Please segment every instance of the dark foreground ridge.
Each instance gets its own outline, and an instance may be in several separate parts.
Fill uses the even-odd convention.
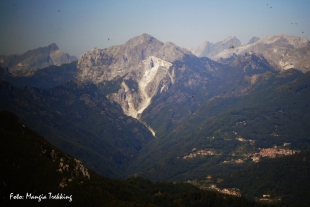
[[[15,115],[8,111],[0,111],[0,136],[1,176],[0,193],[1,197],[0,206],[91,206],[213,206],[267,206],[262,204],[256,203],[242,198],[219,194],[215,192],[205,191],[186,183],[154,183],[148,180],[138,177],[133,177],[123,180],[109,179],[99,175],[83,166],[79,160],[63,153],[50,144],[41,136],[23,124]]]

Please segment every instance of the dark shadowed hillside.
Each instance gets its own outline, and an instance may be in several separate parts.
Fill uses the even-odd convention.
[[[241,171],[223,177],[223,182],[219,184],[220,187],[239,188],[244,196],[251,197],[262,198],[264,194],[269,195],[271,199],[277,198],[281,200],[281,204],[286,205],[301,204],[309,207],[310,203],[309,197],[310,195],[310,151],[295,155],[273,159],[265,160]]]
[[[7,81],[11,83],[15,86],[32,86],[38,88],[51,88],[60,85],[65,82],[67,81],[71,81],[76,79],[77,67],[76,68],[77,61],[75,61],[70,63],[61,65],[61,66],[52,65],[45,68],[40,69],[34,72],[32,76],[22,76],[14,77],[8,68],[0,68],[0,78]]]
[[[152,180],[185,180],[189,179],[202,178],[209,174],[222,173],[242,168],[253,162],[252,160],[255,153],[259,153],[263,149],[276,148],[287,150],[305,150],[309,149],[309,117],[310,113],[309,108],[309,93],[310,73],[302,74],[295,74],[294,71],[289,71],[278,75],[272,75],[266,80],[262,80],[259,84],[255,85],[253,91],[246,95],[234,97],[215,97],[208,101],[193,114],[188,121],[185,121],[164,138],[150,142],[142,153],[141,157],[128,169]],[[196,153],[202,149],[205,155],[200,156]]]
[[[2,169],[0,173],[1,178],[0,193],[1,197],[0,206],[142,206],[161,206],[159,207],[169,206],[264,206],[244,199],[201,190],[189,184],[179,183],[153,183],[149,181],[138,177],[133,179],[133,177],[123,181],[105,178],[84,167],[80,161],[60,151],[48,142],[40,135],[30,129],[13,114],[7,111],[0,111],[0,153],[1,157],[0,162]],[[56,196],[57,194],[61,195],[63,199],[53,199],[49,196]],[[18,199],[10,198],[11,192],[13,196],[23,196]]]
[[[153,138],[150,131],[142,124],[136,120],[123,114],[119,106],[111,103],[107,99],[95,85],[82,85],[72,82],[68,82],[55,88],[49,89],[39,89],[27,86],[20,88],[12,86],[9,82],[1,81],[1,99],[6,101],[0,102],[0,108],[10,110],[19,115],[23,122],[45,136],[51,143],[68,153],[84,161],[85,165],[109,177],[127,177],[124,173],[125,168],[135,159],[144,145]]]

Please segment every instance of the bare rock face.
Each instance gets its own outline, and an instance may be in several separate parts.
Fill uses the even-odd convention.
[[[90,176],[88,172],[88,169],[84,167],[81,161],[75,158],[74,159],[76,163],[73,173],[74,178],[75,177],[83,176],[84,177],[88,177],[86,178],[90,179]]]
[[[238,44],[240,45],[234,44],[234,47],[224,47],[226,44],[222,40],[223,47],[218,49],[210,48],[209,43],[205,48],[203,43],[197,50],[192,50],[194,54],[200,57],[204,57],[205,56],[217,61],[222,58],[229,58],[235,55],[241,55],[247,53],[258,53],[263,55],[268,61],[272,66],[277,68],[280,70],[285,70],[293,68],[305,72],[310,71],[310,42],[305,38],[281,34],[274,36],[268,36],[260,39],[256,38],[251,39],[248,44],[244,45]]]
[[[237,80],[242,82],[242,84],[234,84],[234,94],[243,94],[249,88],[260,80],[264,73],[269,72],[273,72],[273,69],[263,55],[252,53],[245,55],[236,55],[230,60],[225,60],[220,63],[215,62],[207,58],[198,58],[188,51],[177,46],[170,42],[166,43],[161,42],[149,35],[143,33],[143,35],[133,38],[122,45],[116,46],[101,50],[96,48],[80,57],[78,64],[78,80],[82,82],[94,83],[101,87],[108,86],[114,90],[105,90],[106,97],[112,102],[118,103],[122,108],[125,114],[137,119],[142,123],[146,125],[155,136],[155,132],[149,127],[152,126],[159,137],[165,133],[162,129],[171,130],[180,123],[193,114],[201,105],[201,104],[214,96],[225,96],[225,91],[231,91],[231,88],[219,89],[218,84],[221,87],[226,87],[225,81],[230,82]],[[214,46],[220,50],[221,47],[228,47],[241,44],[239,40],[235,37],[231,37]],[[169,124],[164,126],[160,124],[162,117],[166,117]],[[87,97],[83,97],[83,101],[87,101]]]
[[[112,47],[104,49],[99,49],[95,48],[80,57],[78,61],[78,66],[79,72],[78,77],[80,81],[87,82],[98,83],[115,79],[117,77],[122,77],[137,69],[138,65],[144,60],[145,60],[151,55],[169,62],[172,62],[181,58],[186,54],[190,54],[190,52],[177,46],[171,42],[164,43],[147,34],[141,34],[143,35],[131,39],[122,45]]]
[[[79,80],[86,82],[92,82],[96,84],[105,81],[109,81],[117,77],[121,77],[131,72],[141,61],[145,59],[156,51],[162,47],[163,43],[152,37],[144,33],[143,35],[133,38],[125,43],[124,45],[117,46],[113,46],[109,48],[105,49],[99,49],[95,48],[92,50],[81,56],[78,62],[79,73],[78,76]]]
[[[112,47],[105,49],[94,49],[81,56],[78,62],[78,79],[83,82],[91,82],[97,84],[117,79],[121,79],[121,83],[118,92],[106,95],[110,100],[120,104],[125,114],[139,119],[139,115],[149,106],[154,96],[159,93],[164,93],[174,82],[174,71],[171,67],[174,61],[182,59],[186,55],[192,55],[189,51],[181,48],[170,42],[164,43],[147,34],[142,35],[131,39],[122,45]]]
[[[259,40],[261,38],[257,37],[252,37],[247,44],[252,44]]]
[[[69,159],[67,158],[60,158],[59,169],[56,171],[62,173],[64,176],[61,181],[59,185],[59,187],[63,188],[67,186],[69,182],[71,182],[76,178],[80,177],[84,177],[88,179],[90,179],[90,175],[87,168],[85,168],[81,161],[75,158],[67,160]]]
[[[158,93],[156,92],[162,93],[169,89],[169,85],[174,83],[174,70],[169,70],[171,63],[161,59],[154,56],[149,56],[146,60],[142,61],[138,66],[136,70],[132,70],[124,79],[121,85],[121,87],[117,93],[109,94],[108,98],[118,103],[122,106],[124,113],[135,118],[139,118],[139,115],[150,105],[152,98]]]
[[[242,45],[240,41],[234,36],[231,36],[222,41],[220,41],[214,44],[207,41],[202,43],[197,49],[192,49],[191,52],[197,56],[200,57],[208,57],[212,59],[212,57],[216,55],[222,51],[227,50],[238,47]]]
[[[56,50],[51,53],[50,54],[49,56],[53,64],[54,65],[59,66],[66,63],[70,63],[74,61],[75,61],[79,60],[74,56],[70,56],[70,55],[59,50]]]

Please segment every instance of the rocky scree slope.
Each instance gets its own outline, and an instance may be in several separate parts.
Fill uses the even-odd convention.
[[[165,92],[175,81],[175,71],[171,67],[174,61],[181,59],[186,55],[193,56],[190,52],[177,46],[171,42],[164,43],[147,34],[142,35],[131,39],[122,45],[116,46],[101,50],[96,48],[81,56],[78,62],[78,80],[84,82],[92,82],[103,87],[110,82],[120,80],[113,93],[109,93],[107,96],[110,100],[120,104],[125,114],[138,119],[143,112],[150,104],[152,99],[156,94]]]

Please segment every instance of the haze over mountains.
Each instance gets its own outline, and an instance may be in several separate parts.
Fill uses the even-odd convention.
[[[198,49],[190,51],[169,42],[164,43],[148,34],[143,34],[129,40],[122,45],[113,46],[105,49],[94,49],[87,52],[74,62],[68,57],[62,66],[57,66],[56,61],[48,62],[55,65],[46,67],[48,63],[39,58],[35,58],[37,53],[31,53],[29,60],[31,64],[26,61],[29,53],[21,54],[23,64],[36,66],[29,69],[16,69],[19,63],[16,59],[6,66],[1,68],[1,98],[0,109],[12,111],[27,125],[46,137],[55,146],[83,161],[86,166],[108,177],[125,178],[132,175],[138,175],[156,181],[184,181],[196,179],[203,179],[208,175],[229,174],[253,165],[255,160],[264,160],[263,152],[272,148],[275,157],[281,152],[289,153],[309,150],[310,144],[309,120],[310,112],[309,105],[310,97],[309,54],[310,44],[308,40],[298,37],[283,35],[261,38],[252,38],[247,45],[242,45],[236,37],[230,37],[223,41],[215,43],[204,42]],[[17,71],[21,77],[15,77],[11,72]],[[55,51],[52,47],[43,51]],[[272,193],[278,196],[277,192]]]
[[[254,52],[264,55],[267,60],[275,67],[284,70],[292,68],[296,68],[304,72],[310,71],[310,42],[305,38],[304,38],[282,34],[275,36],[268,36],[260,39],[254,36],[246,45],[242,45],[240,41],[235,37],[233,36],[226,39],[218,42],[214,44],[207,41],[203,43],[196,49],[190,50],[199,57],[208,57],[214,60],[219,60],[222,58],[224,59],[233,57],[234,53],[236,55]]]
[[[70,55],[60,51],[58,47],[54,42],[48,46],[30,50],[20,55],[15,54],[13,55],[0,55],[0,67],[5,67],[9,68],[9,72],[16,76],[32,76],[35,71],[46,67],[52,65],[59,66],[63,64],[78,60],[75,56],[70,56]]]

